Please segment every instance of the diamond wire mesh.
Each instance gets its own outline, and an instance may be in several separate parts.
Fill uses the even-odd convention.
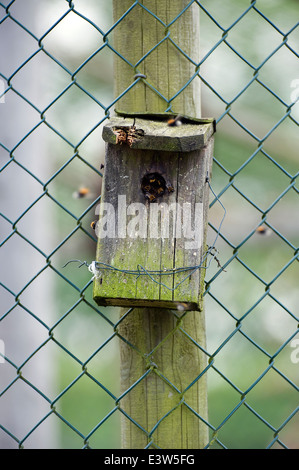
[[[111,4],[76,1],[28,3],[26,12],[19,1],[0,2],[1,39],[7,48],[11,37],[17,38],[17,50],[11,50],[1,69],[1,110],[4,123],[12,109],[18,112],[1,139],[2,209],[1,218],[2,281],[1,344],[1,446],[37,447],[119,447],[119,440],[115,436],[122,410],[117,378],[118,324],[131,313],[131,308],[120,320],[115,309],[98,309],[92,300],[91,281],[85,270],[61,270],[62,264],[71,258],[94,259],[96,237],[89,226],[100,198],[103,154],[100,141],[101,126],[123,94],[114,100],[111,89],[113,46],[113,32],[121,20],[111,23]],[[222,2],[216,0],[209,2],[190,1],[186,8],[195,3],[201,13],[202,57],[196,62],[175,44],[178,49],[194,66],[193,80],[199,75],[202,83],[203,115],[214,115],[218,121],[212,185],[227,210],[227,217],[221,230],[218,247],[221,263],[226,272],[215,265],[208,270],[206,278],[207,344],[209,395],[209,448],[262,447],[273,448],[298,447],[298,338],[297,288],[298,270],[297,162],[298,134],[298,73],[297,64],[298,24],[294,24],[296,5],[291,1],[271,6],[262,1]],[[219,215],[215,198],[210,203],[210,234],[216,232]],[[172,41],[171,25],[185,13],[184,9],[168,26],[156,17],[165,28],[166,41]],[[172,388],[163,372],[151,368],[131,388],[135,387],[150,373],[156,373]],[[127,15],[134,15],[134,9],[139,7],[154,16],[141,2],[134,1]],[[7,184],[15,180],[33,196],[25,198],[21,189]],[[88,196],[81,197],[77,190],[83,182],[88,186]],[[155,446],[154,436],[155,429],[145,431],[149,444]],[[33,152],[45,155],[43,164],[32,156]],[[11,419],[18,402],[20,407],[18,419]],[[26,334],[32,343],[20,346]],[[46,232],[35,232],[41,224],[46,226]],[[27,87],[33,72],[36,83]],[[43,379],[42,368],[53,379]],[[172,98],[165,103],[165,109],[171,109]],[[18,199],[17,205],[10,205],[9,199]],[[144,62],[159,43],[143,57]],[[45,439],[38,445],[38,434]],[[183,399],[179,406],[189,406]],[[39,402],[39,413],[33,413]]]

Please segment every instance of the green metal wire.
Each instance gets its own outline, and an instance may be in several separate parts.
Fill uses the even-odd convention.
[[[40,192],[17,217],[3,211],[0,219],[9,229],[1,238],[0,247],[4,251],[15,236],[38,253],[45,263],[19,288],[14,290],[3,281],[0,286],[11,299],[11,307],[0,314],[0,323],[12,318],[16,309],[20,309],[45,332],[33,348],[21,359],[15,359],[10,351],[3,353],[0,349],[0,356],[11,370],[11,379],[0,388],[0,400],[6,397],[19,382],[25,385],[47,404],[48,409],[22,437],[0,420],[0,430],[18,448],[25,448],[47,420],[55,419],[63,424],[82,444],[81,448],[91,448],[98,432],[116,415],[129,420],[146,436],[147,448],[157,448],[155,433],[161,423],[178,408],[185,407],[210,430],[210,438],[206,448],[228,448],[234,445],[234,435],[227,444],[226,427],[245,409],[268,433],[266,448],[288,448],[288,431],[298,414],[299,406],[292,410],[286,409],[280,423],[275,423],[255,404],[254,395],[272,373],[294,393],[299,391],[298,386],[280,363],[290,343],[298,334],[299,316],[275,290],[275,284],[290,269],[296,267],[299,259],[299,249],[271,219],[271,215],[280,202],[290,196],[298,196],[297,176],[270,154],[266,146],[272,135],[286,125],[299,126],[294,111],[295,103],[290,103],[267,82],[262,73],[266,66],[285,49],[298,61],[298,53],[290,43],[290,36],[295,33],[298,23],[283,29],[266,14],[257,0],[248,1],[242,12],[225,28],[213,14],[208,2],[192,0],[167,24],[140,1],[134,1],[125,13],[105,30],[92,18],[81,12],[75,1],[64,0],[65,10],[39,38],[17,14],[17,2],[13,1],[0,3],[0,28],[8,24],[21,29],[34,42],[34,48],[8,75],[0,69],[0,80],[5,84],[0,99],[13,95],[37,114],[37,122],[12,144],[0,143],[3,158],[0,165],[0,174],[4,177],[7,170],[15,169],[24,172],[36,184],[40,186]],[[71,205],[53,191],[53,184],[67,172],[74,163],[78,162],[100,179],[104,173],[97,168],[98,163],[85,155],[84,144],[101,127],[121,98],[141,81],[165,102],[165,112],[172,111],[172,102],[198,77],[207,91],[221,103],[223,109],[216,118],[218,128],[227,119],[254,142],[254,150],[232,171],[215,151],[214,171],[222,176],[217,193],[212,190],[211,211],[219,203],[228,210],[227,195],[231,192],[249,206],[260,219],[238,242],[220,226],[209,223],[209,228],[215,235],[215,240],[225,246],[229,254],[213,272],[207,276],[204,295],[225,317],[229,326],[214,346],[204,347],[184,330],[183,317],[173,310],[176,325],[163,341],[178,334],[183,334],[192,345],[206,355],[207,365],[182,391],[178,384],[171,382],[150,358],[162,346],[162,342],[146,355],[120,334],[119,327],[135,310],[130,308],[117,319],[97,307],[90,298],[91,279],[85,275],[83,286],[72,277],[73,271],[62,270],[60,259],[66,259],[65,246],[77,237],[94,244],[96,239],[85,226],[85,219],[91,215],[101,198],[97,195],[78,216]],[[178,402],[148,431],[122,408],[122,399],[152,374],[178,396]],[[116,341],[125,341],[144,362],[145,372],[126,391],[116,392],[92,371],[92,363]],[[164,31],[164,37],[133,64],[116,50],[112,40],[113,32],[129,14],[133,15],[136,8],[140,8],[152,17]],[[170,43],[194,68],[187,81],[173,96],[165,97],[157,87],[138,69],[162,43]],[[98,35],[99,43],[73,70],[53,53],[47,44],[48,37],[72,15],[76,15],[77,20],[89,26]],[[80,73],[96,59],[101,58],[103,53],[123,59],[132,70],[133,81],[120,94],[107,103],[104,94],[100,99],[81,80]],[[41,103],[33,103],[16,80],[27,66],[42,54],[69,78],[67,83],[43,108]],[[27,376],[28,367],[38,355],[51,345],[81,370],[52,398]],[[65,415],[61,403],[85,378],[111,400],[111,408],[86,432]],[[58,312],[52,324],[28,307],[21,297],[43,274],[49,272],[72,292],[75,300],[64,312]],[[44,127],[72,152],[44,182],[21,158],[22,145]],[[36,206],[45,201],[50,202],[72,222],[72,228],[59,239],[49,254],[23,230],[22,223]],[[219,33],[202,58],[191,58],[173,39],[171,27],[193,5],[197,6],[204,21],[211,22]],[[96,122],[91,123],[86,133],[73,141],[50,119],[50,112],[71,91],[77,90],[99,110]],[[99,345],[83,358],[80,351],[73,350],[58,333],[76,310],[85,307],[109,332]],[[188,404],[188,390],[204,377],[212,374],[239,398],[238,403],[229,401],[218,419],[206,420]],[[257,66],[234,45],[230,34],[252,14],[267,27],[273,30],[280,40]],[[235,106],[254,85],[260,86],[283,110],[261,138],[237,113]],[[213,60],[213,54],[223,46],[252,73],[246,84],[236,89],[230,99],[205,77],[204,67]],[[247,331],[247,324],[266,300],[273,302],[294,324],[294,328],[273,351],[258,338]],[[243,255],[243,249],[248,247],[258,228],[263,225],[271,230],[288,256],[268,277],[256,271]],[[235,265],[260,286],[262,292],[249,299],[251,303],[241,312],[236,312],[230,304],[218,294],[217,287],[224,269],[228,270]],[[258,163],[261,156],[284,178],[284,185],[271,200],[261,204],[247,192],[241,177],[251,165]],[[222,364],[222,356],[236,339],[244,341],[265,361],[248,384],[241,386]],[[129,271],[135,275],[147,275],[157,283],[153,273],[141,267]],[[238,361],[234,352],[228,361]],[[218,401],[225,403],[225,397],[219,396]],[[241,280],[234,290],[241,290]],[[219,10],[225,7],[219,0]],[[158,276],[170,274],[160,271]],[[198,267],[181,267],[190,270]]]

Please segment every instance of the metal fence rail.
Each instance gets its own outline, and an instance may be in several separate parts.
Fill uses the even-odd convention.
[[[212,186],[215,192],[210,205],[210,236],[215,237],[221,216],[218,198],[226,209],[227,215],[217,241],[219,264],[213,262],[207,271],[205,296],[208,334],[206,373],[209,381],[209,448],[246,447],[289,448],[298,447],[298,254],[298,102],[298,23],[294,25],[295,4],[290,1],[276,6],[265,6],[262,1],[190,1],[179,15],[166,24],[146,7],[146,2],[134,1],[125,15],[112,23],[110,6],[101,2],[97,8],[90,2],[57,0],[50,9],[44,2],[25,11],[20,1],[0,1],[0,32],[1,52],[5,60],[0,71],[0,109],[3,125],[1,134],[1,295],[3,299],[0,317],[0,447],[118,447],[119,441],[115,431],[122,409],[118,381],[117,342],[123,340],[117,328],[133,309],[118,319],[118,309],[99,309],[92,300],[92,278],[86,267],[62,267],[69,259],[94,260],[97,237],[89,224],[95,219],[95,209],[100,199],[103,155],[101,127],[122,97],[141,80],[165,101],[165,111],[172,110],[172,101],[196,78],[201,80],[204,115],[217,117],[217,132]],[[134,70],[136,79],[117,98],[111,97],[112,57],[120,54],[113,46],[113,32],[124,18],[141,7],[165,29],[165,36],[194,68],[194,73],[182,89],[169,100],[140,74],[139,67],[160,44],[155,45],[135,65],[122,57]],[[202,58],[190,58],[173,40],[170,27],[195,3],[201,16]],[[155,373],[171,387],[178,388],[154,368],[149,368],[126,393],[136,386],[150,373]],[[155,434],[159,421],[153,429],[145,431],[149,446],[155,447]],[[171,334],[186,333],[179,323]],[[42,429],[46,429],[44,440],[37,445]],[[12,419],[16,405],[20,414]],[[180,406],[190,406],[183,398]]]

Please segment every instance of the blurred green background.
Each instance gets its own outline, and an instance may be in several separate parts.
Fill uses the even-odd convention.
[[[266,448],[274,438],[273,428],[279,428],[298,405],[298,393],[289,380],[298,386],[299,364],[292,364],[289,340],[298,327],[298,262],[294,261],[271,285],[271,296],[264,296],[265,288],[293,256],[299,237],[298,188],[291,188],[279,199],[298,170],[298,132],[299,104],[293,107],[290,117],[283,119],[291,102],[292,80],[299,79],[298,58],[299,28],[293,30],[284,46],[278,47],[298,16],[298,2],[294,0],[260,0],[255,3],[261,14],[252,9],[228,31],[226,40],[208,56],[201,67],[202,85],[202,116],[213,116],[217,119],[212,186],[227,212],[217,243],[218,259],[226,271],[220,272],[216,262],[212,262],[205,276],[209,288],[205,297],[207,332],[207,351],[211,355],[220,348],[208,373],[209,395],[209,423],[218,430],[217,437],[222,444],[214,442],[211,448]],[[104,150],[99,123],[113,99],[113,53],[107,47],[100,51],[77,72],[78,68],[102,45],[101,35],[84,17],[88,18],[105,32],[112,26],[112,1],[97,0],[75,0],[75,8],[82,16],[68,14],[43,40],[46,50],[73,73],[79,86],[67,89],[71,76],[49,56],[44,58],[42,99],[46,105],[62,93],[46,112],[47,120],[52,123],[61,135],[48,130],[46,137],[51,157],[47,169],[49,176],[59,172],[47,186],[50,193],[68,212],[56,204],[51,205],[52,223],[51,243],[53,247],[60,246],[52,257],[52,263],[63,275],[52,274],[56,295],[55,340],[64,347],[52,347],[60,378],[54,385],[57,394],[56,409],[60,415],[58,440],[60,448],[80,448],[84,439],[101,421],[106,420],[90,437],[89,445],[94,448],[120,448],[120,413],[116,410],[113,397],[119,394],[119,363],[118,340],[114,335],[113,324],[118,320],[119,310],[112,308],[98,309],[92,299],[91,276],[85,267],[78,269],[75,264],[61,270],[61,266],[69,260],[78,258],[90,262],[95,258],[96,238],[90,224],[96,217],[94,201],[100,196],[102,180],[100,165],[104,160]],[[205,0],[200,3],[224,29],[230,27],[250,5],[250,0]],[[41,35],[64,14],[68,7],[67,1],[55,0],[51,2],[41,2],[36,19],[36,34]],[[206,13],[201,11],[201,60],[225,34]],[[299,421],[297,413],[278,435],[289,448],[299,448]],[[224,211],[211,194],[209,241],[213,240]],[[77,198],[73,195],[83,186],[90,188],[91,198]],[[268,233],[264,236],[255,232],[264,214]],[[274,366],[258,381],[269,365],[269,361],[281,348]],[[230,415],[239,404],[242,395],[256,382],[243,404]],[[87,361],[87,374],[82,373],[82,365]],[[240,318],[243,322],[240,331],[235,331]],[[80,143],[74,153],[73,142]],[[276,204],[267,212],[272,203],[277,200]],[[279,126],[271,131],[281,119]]]
[[[211,368],[208,374],[209,386],[209,422],[216,428],[225,420],[217,435],[222,444],[229,448],[266,448],[274,438],[270,425],[278,429],[298,405],[298,393],[279,372],[271,369],[250,392],[245,403],[226,421],[228,415],[240,402],[240,391],[245,392],[269,366],[269,359],[297,329],[297,321],[284,308],[296,315],[298,306],[298,262],[293,262],[271,287],[271,292],[278,302],[266,297],[260,301],[266,287],[244,267],[243,262],[267,283],[271,281],[293,255],[294,251],[283,239],[270,229],[268,237],[255,233],[242,245],[243,240],[261,223],[263,213],[290,184],[290,176],[298,172],[298,126],[289,117],[270,134],[252,160],[233,179],[233,184],[220,196],[227,213],[217,245],[222,266],[232,257],[234,248],[240,245],[237,258],[212,283],[206,299],[207,349],[211,355],[235,329],[237,321],[257,302],[256,306],[243,321],[242,330],[246,334],[236,333],[216,355],[215,366],[228,380]],[[222,100],[206,85],[202,85],[202,115],[220,117],[217,127],[212,187],[217,194],[231,182],[231,176],[258,150],[259,142],[286,113],[286,108],[273,94],[290,104],[291,81],[298,76],[298,57],[284,45],[258,70],[258,80],[241,93],[254,75],[254,70],[235,54],[227,44],[222,44],[210,55],[201,68],[201,74]],[[83,377],[59,401],[58,405],[63,416],[86,436],[114,407],[113,398],[89,379]],[[63,344],[83,361],[113,333],[113,328],[93,309],[82,302],[59,325]],[[255,67],[259,66],[282,41],[281,35],[260,15],[253,11],[246,15],[228,33],[227,42]],[[91,201],[71,199],[71,195],[79,186],[88,183],[96,197],[100,193],[101,177],[78,159],[66,169],[67,175],[60,175],[52,181],[58,200],[79,216]],[[71,141],[77,141],[76,126],[82,135],[99,119],[102,110],[82,94],[74,97],[67,96],[54,115],[64,134],[69,133]],[[78,75],[79,82],[106,106],[112,99],[112,55],[108,52],[98,54]],[[299,232],[298,192],[290,189],[268,214],[266,221],[294,246],[298,246]],[[87,365],[92,375],[117,396],[119,359],[117,339],[113,338]],[[299,7],[295,1],[258,1],[257,8],[282,31],[287,32],[293,25]],[[97,35],[86,40],[86,50],[69,47],[67,39],[75,27],[70,24],[70,31],[61,27],[61,39],[53,46],[60,51],[62,61],[73,71],[99,44]],[[246,10],[250,1],[213,1],[201,3],[222,27],[227,28]],[[95,254],[95,242],[81,232],[67,242],[57,255],[63,261],[73,258],[92,260]],[[119,448],[119,415],[116,411],[90,439],[91,447]],[[111,2],[91,2],[76,2],[76,8],[106,31],[112,23]],[[222,32],[203,11],[201,17],[202,58],[221,38]],[[80,155],[98,169],[103,157],[99,132],[91,135],[80,149]],[[299,368],[290,361],[291,347],[287,344],[274,362],[279,371],[298,385]],[[57,285],[60,315],[72,308],[78,297],[77,292],[61,280]],[[65,354],[60,359],[61,390],[80,374],[80,366]],[[297,414],[279,435],[288,447],[299,448]],[[77,448],[83,440],[65,424],[61,426],[61,447]],[[58,239],[74,229],[74,221],[63,213],[61,220],[57,213]],[[89,272],[74,269],[66,275],[78,286],[84,286],[89,281]],[[214,227],[218,226],[222,216],[222,208],[216,203],[211,207],[210,220]],[[59,139],[56,152],[58,164],[63,164],[67,157]],[[94,214],[91,209],[82,220],[85,230],[93,235],[89,226]],[[298,28],[288,37],[288,44],[295,49],[298,44]],[[118,310],[105,308],[103,312],[112,322],[117,320]],[[207,273],[207,282],[218,270],[217,265],[212,263]],[[55,83],[57,93],[62,85],[62,78],[57,74]],[[92,305],[92,293],[90,287],[84,294]],[[299,116],[297,104],[292,113],[297,121]],[[212,241],[216,233],[211,228],[209,237]],[[251,406],[262,419],[250,410]],[[213,448],[221,447],[215,442]]]

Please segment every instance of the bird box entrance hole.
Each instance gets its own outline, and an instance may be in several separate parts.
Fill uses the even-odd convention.
[[[154,173],[148,173],[143,176],[141,183],[141,188],[144,194],[146,199],[150,202],[156,202],[158,198],[162,197],[166,191],[170,192],[174,192],[173,186],[169,183],[167,183],[162,175],[156,172]]]
[[[98,269],[94,284],[94,299],[100,305],[149,307],[201,310],[205,267],[207,219],[209,200],[209,187],[206,177],[211,175],[213,147],[214,120],[207,120],[183,118],[180,126],[169,125],[164,115],[133,117],[114,117],[104,126],[103,137],[106,143],[105,168],[101,203],[98,209],[99,220],[96,227],[98,239],[96,260]]]

